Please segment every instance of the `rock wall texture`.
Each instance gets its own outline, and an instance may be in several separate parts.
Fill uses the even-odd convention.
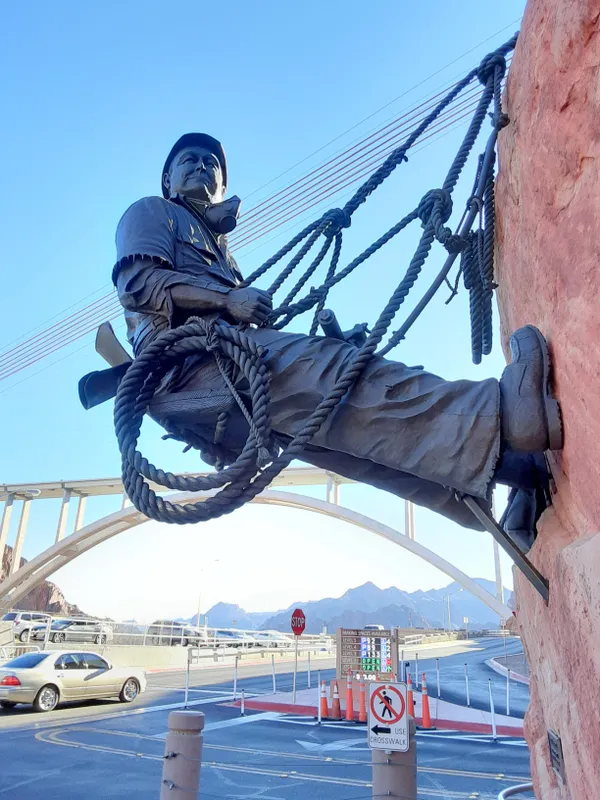
[[[590,800],[600,795],[600,478],[600,0],[529,0],[507,85],[506,106],[512,124],[501,133],[498,192],[497,276],[504,345],[510,331],[526,323],[536,324],[549,339],[554,363],[556,392],[562,407],[565,435],[564,451],[551,457],[556,489],[553,508],[544,515],[531,558],[550,581],[550,601],[547,607],[520,574],[516,580],[516,613],[531,669],[531,706],[526,719],[526,735],[532,751],[532,767],[538,800]],[[546,732],[550,727],[561,735],[566,768],[566,784],[556,778],[550,766]]]
[[[84,613],[75,605],[68,602],[59,587],[49,581],[44,581],[29,592],[18,604],[19,610],[28,610],[45,611],[55,614],[70,616],[80,616]],[[5,544],[0,565],[0,583],[8,576],[13,554],[13,548]],[[21,558],[20,567],[27,563],[25,559]]]

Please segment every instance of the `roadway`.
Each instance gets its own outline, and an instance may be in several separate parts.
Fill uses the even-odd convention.
[[[522,646],[519,638],[511,637],[506,640],[495,638],[477,639],[459,643],[448,652],[448,648],[422,649],[419,653],[419,673],[425,672],[430,696],[437,697],[436,658],[439,658],[441,698],[451,702],[466,705],[466,686],[464,665],[467,664],[470,700],[471,707],[490,711],[488,680],[492,682],[492,691],[496,713],[506,714],[506,678],[492,671],[484,662],[494,657],[521,652]],[[529,704],[529,686],[511,680],[510,689],[510,716],[523,718]],[[412,648],[404,652],[405,660],[410,662],[410,668],[413,682],[415,681],[415,652]]]
[[[182,704],[185,676],[180,670],[149,675],[149,690],[130,706],[104,700],[63,707],[48,715],[35,714],[27,707],[0,712],[0,797],[36,800],[43,794],[44,800],[101,800],[158,796],[168,712]],[[364,727],[349,723],[326,723],[318,727],[311,718],[260,712],[241,717],[238,709],[232,706],[232,670],[216,667],[192,672],[190,706],[206,714],[201,796],[208,798],[259,798],[263,800],[303,800],[310,792],[311,800],[366,800],[371,797],[370,753],[366,745]],[[495,800],[500,789],[529,779],[528,751],[523,740],[503,737],[494,743],[489,736],[441,732],[418,732],[419,798],[473,798]],[[429,673],[428,662],[440,656],[442,675],[457,683],[456,673],[467,658],[480,661],[498,648],[495,639],[446,648],[434,649],[428,659],[420,658]],[[240,664],[238,688],[249,696],[272,691],[269,662],[258,664]],[[288,664],[278,664],[277,689],[291,690],[292,678]],[[482,666],[481,676],[474,676],[473,689],[490,678],[503,685],[502,677]],[[333,677],[333,659],[320,661],[323,678]],[[299,686],[306,685],[306,673],[299,676]]]

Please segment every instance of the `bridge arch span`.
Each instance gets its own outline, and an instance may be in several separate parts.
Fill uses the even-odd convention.
[[[31,560],[0,584],[0,609],[16,607],[21,599],[38,584],[88,550],[122,532],[150,521],[146,516],[130,506],[93,522],[55,544]],[[510,609],[463,572],[440,556],[416,541],[388,526],[371,518],[337,504],[299,494],[276,490],[266,490],[253,500],[253,504],[286,507],[313,512],[352,524],[394,543],[423,559],[446,574],[483,602],[493,611],[505,619],[511,615]],[[198,501],[198,494],[186,492],[169,497],[175,502],[189,503]]]

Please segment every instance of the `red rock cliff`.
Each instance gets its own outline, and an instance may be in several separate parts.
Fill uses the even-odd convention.
[[[511,125],[501,134],[498,203],[497,275],[504,340],[510,331],[531,321],[549,338],[554,362],[556,391],[562,406],[565,434],[565,449],[552,460],[557,489],[553,508],[545,513],[531,558],[550,581],[550,601],[547,607],[520,575],[516,579],[517,616],[532,672],[532,699],[526,722],[526,735],[532,751],[532,767],[538,800],[590,800],[600,797],[600,724],[598,714],[600,675],[600,397],[600,0],[529,0],[508,81],[506,99]],[[550,768],[547,735],[549,727],[561,735],[566,767],[566,784],[559,782]]]
[[[66,600],[60,588],[50,581],[44,581],[29,592],[18,604],[19,610],[28,610],[45,611],[55,614],[70,616],[79,616],[84,613],[76,606]],[[6,544],[0,566],[0,582],[4,580],[8,575],[12,561],[13,548]],[[26,560],[22,558],[20,566],[26,564]]]

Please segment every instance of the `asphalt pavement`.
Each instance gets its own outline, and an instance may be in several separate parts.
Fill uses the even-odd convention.
[[[463,643],[465,647],[461,652],[439,658],[441,698],[450,702],[467,705],[467,692],[465,676],[465,663],[467,667],[470,707],[490,711],[489,688],[489,681],[491,681],[495,712],[502,714],[507,714],[506,678],[493,671],[484,662],[494,657],[523,651],[520,640],[514,636],[507,639],[493,638],[479,639]],[[529,704],[529,686],[511,680],[509,694],[509,702],[510,716],[523,718]],[[437,697],[437,682],[436,659],[441,651],[431,652],[423,649],[419,654],[419,678],[425,671],[430,697]],[[409,661],[412,679],[415,683],[417,661],[413,650],[404,650],[405,662]]]
[[[168,712],[175,707],[181,708],[185,675],[175,671],[149,675],[149,691],[130,706],[108,701],[66,706],[46,715],[35,714],[26,707],[0,712],[0,796],[20,800],[80,800],[83,795],[90,800],[121,798],[145,800],[159,795]],[[192,672],[190,706],[206,715],[205,741],[200,796],[204,798],[257,798],[264,800],[321,800],[366,800],[371,797],[371,759],[364,727],[349,723],[316,724],[314,719],[270,712],[241,715],[232,705],[233,676],[220,668]],[[500,789],[529,779],[528,750],[522,739],[501,737],[495,743],[490,736],[440,731],[417,733],[419,798],[473,798],[495,800]],[[490,677],[500,688],[505,679],[483,666],[480,673],[475,665],[498,649],[495,640],[485,640],[460,648],[431,651],[435,655],[418,660],[435,675],[435,657],[440,657],[443,675],[447,675],[450,693],[460,694],[460,666],[466,662],[473,665],[475,695]],[[236,692],[251,695],[272,692],[271,663],[241,666]],[[278,664],[277,689],[291,689],[293,678],[288,665]],[[333,661],[321,662],[323,678],[333,677]],[[306,686],[307,677],[305,669],[298,677],[299,686]]]

